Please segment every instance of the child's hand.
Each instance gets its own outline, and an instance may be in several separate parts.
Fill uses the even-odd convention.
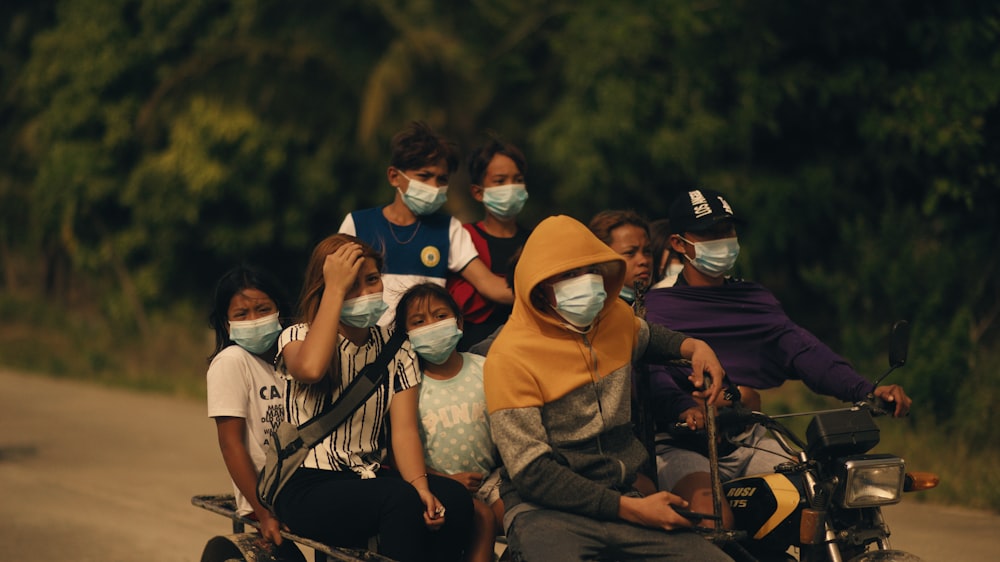
[[[423,514],[425,524],[429,530],[434,531],[438,530],[445,522],[445,508],[441,502],[426,488],[424,489],[416,489],[426,509]]]
[[[459,473],[451,474],[447,477],[449,477],[457,481],[467,488],[466,489],[473,493],[477,491],[482,484],[484,478],[483,474],[471,472],[463,472]]]

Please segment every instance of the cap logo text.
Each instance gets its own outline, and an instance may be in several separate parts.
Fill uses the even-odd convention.
[[[700,218],[711,214],[712,210],[709,204],[700,190],[689,191],[690,200],[691,198],[692,208],[695,218]]]

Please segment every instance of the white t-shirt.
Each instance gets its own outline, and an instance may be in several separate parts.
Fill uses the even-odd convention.
[[[269,441],[284,417],[284,398],[285,381],[275,371],[272,365],[237,345],[230,345],[214,357],[206,374],[208,417],[231,417],[242,418],[246,421],[247,433],[247,448],[255,467],[259,471],[264,464]],[[233,483],[238,513],[242,515],[250,514],[254,509]]]
[[[668,288],[674,286],[677,280],[677,276],[680,274],[676,274],[665,277],[661,280],[652,286],[651,289]]]
[[[485,357],[469,353],[461,353],[463,364],[459,372],[450,379],[440,380],[425,376],[421,386],[419,399],[420,433],[425,450],[425,459],[428,466],[444,473],[475,472],[485,475],[493,471],[497,464],[494,444],[491,438],[483,382],[483,366]]]
[[[386,270],[382,272],[383,290],[383,299],[389,307],[379,320],[379,325],[390,326],[393,322],[396,305],[407,289],[422,282],[432,282],[445,287],[447,275],[430,275],[418,273],[412,268],[409,260],[396,260],[386,259]],[[447,225],[447,272],[442,268],[441,273],[459,273],[472,261],[478,257],[478,252],[469,233],[456,218],[450,216]],[[425,241],[436,239],[435,228],[430,221],[419,219],[411,240],[407,240],[405,244],[397,242],[389,235],[381,235],[378,241],[365,240],[374,247],[382,247],[387,255],[391,253],[426,252],[429,248]],[[358,236],[353,214],[349,213],[340,226],[338,232],[354,236]],[[376,224],[371,227],[377,232],[392,228],[380,210],[374,215]],[[422,254],[420,259],[426,264],[437,262],[428,262]],[[399,270],[395,268],[396,262],[403,262]],[[433,222],[444,228],[445,222]]]
[[[350,470],[365,478],[373,478],[386,454],[387,439],[386,422],[393,394],[420,384],[421,378],[415,354],[406,339],[403,344],[389,363],[390,375],[389,384],[383,385],[340,426],[325,439],[313,448],[302,464],[303,467],[337,471]],[[341,380],[331,387],[328,377],[312,385],[297,382],[289,376],[281,352],[290,341],[303,341],[309,329],[309,324],[296,324],[284,330],[278,340],[278,369],[289,382],[286,409],[289,422],[301,425],[319,414],[326,405],[334,402],[364,366],[374,361],[391,334],[389,329],[377,326],[370,329],[370,338],[360,348],[338,333]]]

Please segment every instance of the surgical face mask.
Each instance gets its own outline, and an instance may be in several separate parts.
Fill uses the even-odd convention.
[[[388,308],[382,297],[382,292],[378,292],[347,300],[342,305],[340,317],[341,321],[350,326],[360,328],[367,328],[375,325],[379,319]]]
[[[626,286],[623,286],[619,294],[619,297],[626,301],[630,305],[634,303],[636,299],[636,292],[634,288]]]
[[[457,318],[448,318],[438,322],[407,331],[411,345],[418,355],[425,360],[436,365],[444,363],[455,349],[464,332],[457,327]]]
[[[405,205],[416,215],[425,215],[430,214],[440,209],[447,199],[447,186],[443,186],[439,188],[416,180],[411,179],[401,172],[399,174],[408,180],[409,184],[406,192],[402,192],[398,187],[397,190],[400,194]]]
[[[263,353],[272,347],[276,341],[282,329],[278,319],[278,313],[253,320],[239,321],[229,321],[229,336],[232,341],[241,347],[252,353],[257,354]]]
[[[592,323],[604,306],[607,294],[604,288],[604,280],[601,275],[594,273],[590,273],[557,282],[552,285],[556,303],[554,308],[559,315],[571,324],[577,327],[587,327]]]
[[[695,250],[695,259],[687,258],[697,270],[706,275],[715,278],[720,277],[731,270],[734,266],[740,250],[737,238],[733,237],[699,242],[692,242],[681,237],[681,239],[693,245]]]
[[[524,184],[509,184],[499,186],[485,187],[483,191],[483,202],[487,210],[494,215],[501,218],[511,218],[517,215],[522,210],[526,200],[528,199],[528,193]]]

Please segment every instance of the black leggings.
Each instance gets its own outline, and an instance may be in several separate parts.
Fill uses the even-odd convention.
[[[472,537],[473,506],[470,493],[454,479],[428,475],[430,490],[446,508],[445,523],[439,530],[431,532],[425,525],[422,514],[425,508],[414,488],[395,471],[382,468],[375,479],[361,479],[356,473],[299,468],[279,494],[275,507],[277,518],[295,533],[332,546],[365,548],[369,537],[378,534],[380,554],[402,562],[441,561],[460,561]]]

